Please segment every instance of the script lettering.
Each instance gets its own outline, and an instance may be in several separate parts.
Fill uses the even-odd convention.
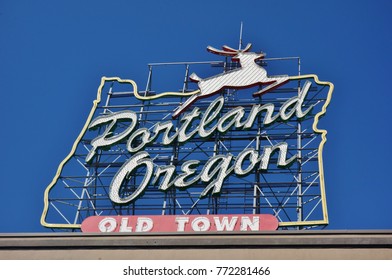
[[[135,130],[137,122],[137,113],[130,111],[122,111],[98,117],[91,122],[89,129],[94,129],[107,123],[107,127],[103,133],[91,141],[92,148],[86,158],[86,163],[92,160],[98,148],[107,147],[124,140],[128,137],[126,147],[129,153],[133,154],[115,174],[109,188],[109,197],[114,203],[123,204],[134,202],[146,189],[151,181],[153,185],[158,185],[159,190],[166,191],[172,187],[180,189],[189,187],[199,182],[206,186],[199,197],[203,197],[210,193],[216,194],[220,193],[225,179],[232,173],[238,176],[244,176],[255,170],[267,170],[272,156],[278,152],[277,167],[285,167],[297,160],[297,153],[288,158],[288,144],[284,142],[278,143],[272,146],[264,146],[261,153],[253,148],[247,148],[235,155],[229,153],[215,155],[209,158],[204,166],[199,167],[200,160],[190,160],[183,162],[180,169],[173,164],[165,166],[156,165],[147,152],[143,150],[146,145],[159,142],[164,145],[170,145],[174,140],[183,143],[197,136],[203,138],[211,136],[214,132],[225,133],[232,128],[245,130],[253,127],[256,119],[262,119],[262,125],[266,126],[280,119],[286,121],[295,116],[299,119],[307,115],[316,104],[309,104],[305,109],[304,102],[312,82],[306,81],[298,95],[289,99],[277,110],[273,103],[254,104],[247,115],[244,107],[238,106],[221,115],[225,99],[221,96],[215,99],[208,107],[203,114],[197,106],[181,118],[179,128],[175,129],[172,121],[158,122],[150,128],[139,128]],[[143,166],[146,170],[142,181],[133,193],[121,193],[121,188],[127,180],[131,180],[132,172]],[[129,126],[122,131],[115,133],[116,123],[125,121],[130,122]],[[201,230],[209,226],[206,224],[192,224],[195,228]],[[178,221],[179,230],[184,227],[186,221]],[[251,222],[245,222],[243,228],[252,227]],[[125,225],[123,231],[132,230]],[[106,224],[111,227],[110,220]],[[145,227],[149,226],[147,221]],[[260,118],[261,113],[264,117]]]

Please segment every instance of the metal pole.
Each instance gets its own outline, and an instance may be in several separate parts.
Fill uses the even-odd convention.
[[[239,50],[241,50],[242,46],[242,34],[243,28],[243,24],[242,20],[240,26],[240,30],[239,45]]]
[[[185,74],[183,86],[182,93],[183,93],[188,90],[188,82],[189,68],[189,64],[186,64]]]
[[[297,201],[297,221],[302,221],[303,219],[303,209],[302,188],[302,137],[301,132],[302,134],[301,122],[302,121],[298,120],[297,127],[297,146],[298,152],[297,150],[298,156],[298,176],[297,181],[298,192]],[[301,73],[300,62],[300,58],[298,58],[298,74],[300,77]],[[301,86],[300,79],[298,82],[298,95],[300,94]]]

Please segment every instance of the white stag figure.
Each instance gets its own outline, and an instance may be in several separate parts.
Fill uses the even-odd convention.
[[[254,97],[265,93],[287,82],[289,78],[285,75],[273,77],[268,77],[265,69],[256,63],[256,60],[264,59],[265,53],[259,53],[249,52],[252,45],[248,44],[243,50],[236,50],[225,45],[219,50],[210,46],[206,47],[208,51],[215,54],[232,57],[232,61],[239,61],[241,67],[227,72],[203,79],[198,77],[194,72],[190,77],[193,82],[198,82],[199,92],[193,95],[184,102],[173,114],[173,118],[175,118],[198,99],[210,96],[225,88],[245,88],[263,84],[268,86],[253,94]]]

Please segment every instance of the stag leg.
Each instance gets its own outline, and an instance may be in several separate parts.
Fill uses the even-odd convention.
[[[202,79],[201,78],[196,75],[198,74],[192,73],[189,77],[189,79],[193,82],[200,82]]]
[[[289,79],[288,77],[284,77],[275,79],[274,78],[275,82],[271,84],[259,91],[254,93],[253,94],[254,97],[257,96],[261,95],[278,87],[286,83]]]

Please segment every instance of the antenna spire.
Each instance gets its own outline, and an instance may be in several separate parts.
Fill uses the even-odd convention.
[[[242,34],[243,26],[243,22],[241,21],[240,25],[240,29],[239,44],[239,50],[241,50],[242,46]]]

